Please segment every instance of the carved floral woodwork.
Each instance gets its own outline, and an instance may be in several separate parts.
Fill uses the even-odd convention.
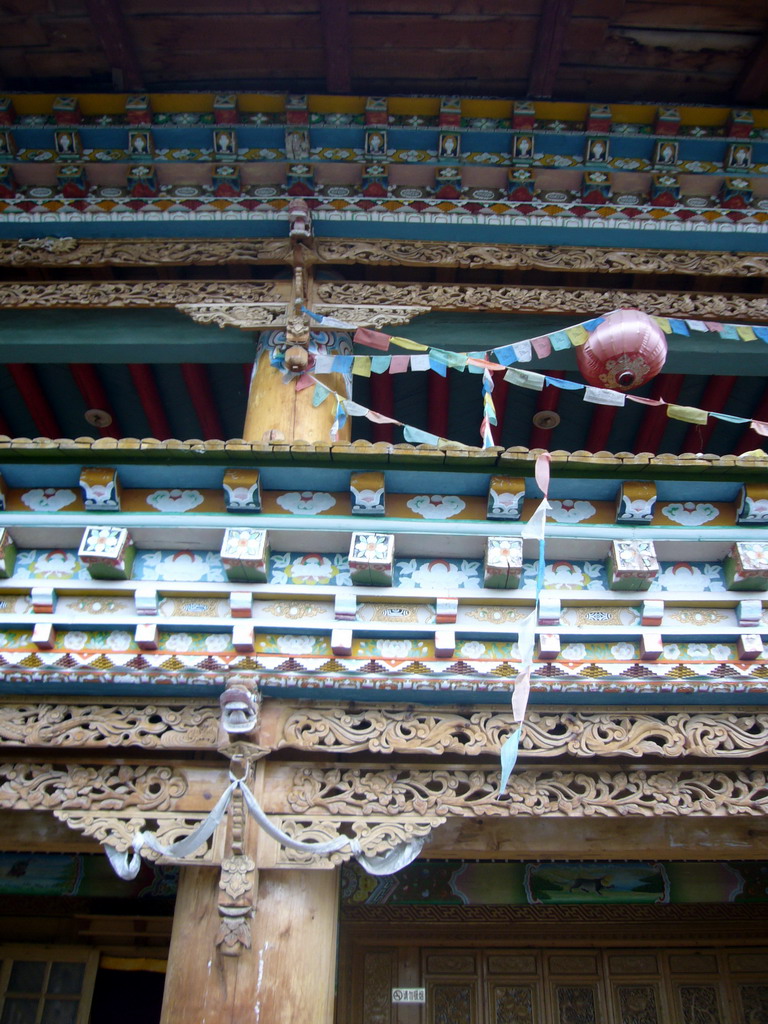
[[[388,239],[316,239],[306,258],[323,264],[340,263],[504,269],[570,271],[597,270],[604,273],[670,273],[709,276],[723,275],[763,277],[768,273],[768,255],[762,253],[674,251],[589,247],[541,246],[419,241]],[[292,246],[288,238],[272,238],[219,240],[211,239],[84,239],[50,237],[0,241],[0,264],[19,266],[118,266],[250,264],[291,263]]]
[[[644,712],[534,711],[528,711],[520,745],[521,757],[575,756],[579,757],[642,756],[727,758],[752,756],[768,751],[768,712]],[[459,755],[497,754],[513,726],[510,712],[479,711],[466,713],[371,707],[350,710],[334,705],[302,709],[267,700],[263,709],[262,743],[276,750],[286,747],[338,754],[368,750],[375,753]]]
[[[304,817],[272,816],[273,822],[290,837],[305,842],[325,843],[341,834],[357,839],[368,857],[379,855],[415,839],[428,837],[433,829],[444,823],[446,818],[438,816],[421,817],[412,815],[402,815],[395,819],[378,816],[355,818],[339,816],[308,816]],[[351,859],[353,855],[349,847],[325,857],[321,857],[280,845],[269,837],[264,836],[259,839],[259,868],[301,867],[324,868],[337,866]]]
[[[165,811],[173,808],[176,802],[188,792],[188,780],[183,773],[170,766],[112,764],[102,765],[55,765],[51,763],[0,763],[0,807],[16,810],[123,810],[134,808],[144,811]]]
[[[224,240],[204,239],[194,240],[156,239],[86,239],[45,237],[0,242],[0,263],[18,266],[36,265],[41,266],[150,266],[155,264],[176,265],[214,265],[222,263],[272,264],[291,261],[291,242],[286,238],[262,238],[254,240]]]
[[[130,705],[65,702],[57,703],[0,703],[0,746],[14,745],[86,748],[136,746],[145,749],[214,749],[217,740],[219,713],[215,705],[193,700],[177,704],[136,704]]]
[[[53,811],[54,817],[72,829],[102,844],[107,843],[122,853],[131,849],[134,836],[139,832],[150,830],[163,845],[168,846],[186,837],[198,827],[205,816],[201,813],[183,813],[178,811],[146,813],[114,810],[86,811],[58,809]],[[215,834],[189,857],[197,863],[218,863],[222,856],[223,836]],[[184,863],[169,857],[163,857],[148,846],[142,850],[142,856],[153,861],[161,860],[163,864]]]
[[[495,285],[335,282],[319,282],[316,286],[316,301],[335,307],[363,305],[419,305],[442,311],[456,310],[500,312],[578,312],[591,313],[624,307],[637,307],[652,315],[691,317],[702,319],[739,318],[749,321],[768,320],[768,298],[724,293],[707,293],[527,286],[521,285]]]
[[[684,768],[579,771],[572,769],[529,769],[513,772],[505,792],[498,794],[499,769],[423,769],[329,768],[300,766],[284,769],[285,801],[294,814],[319,813],[347,816],[401,815],[406,814],[471,817],[562,815],[570,817],[677,816],[691,815],[716,816],[744,815],[761,816],[768,813],[768,775],[765,771],[748,769],[713,770]],[[266,811],[272,812],[271,797],[268,791]],[[271,786],[275,786],[277,772],[271,776]]]
[[[260,755],[287,748],[335,755],[367,751],[380,754],[473,756],[498,753],[511,728],[511,713],[490,710],[461,712],[358,705],[353,710],[336,704],[307,705],[267,699],[261,706]],[[768,712],[752,711],[531,711],[527,715],[520,746],[522,757],[660,757],[743,758],[768,752]],[[191,700],[176,704],[122,704],[0,702],[0,746],[100,748],[134,746],[146,749],[215,750],[221,711],[212,703]],[[241,683],[230,688],[235,698]]]
[[[188,281],[173,281],[132,282],[116,281],[3,282],[0,286],[0,308],[147,307],[179,306],[185,304],[213,303],[230,305],[283,302],[282,309],[288,296],[288,289],[279,282],[260,281],[247,282]]]

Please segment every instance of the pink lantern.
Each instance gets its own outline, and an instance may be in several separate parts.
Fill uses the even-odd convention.
[[[577,362],[582,376],[593,386],[626,391],[640,386],[657,375],[664,366],[667,353],[667,344],[663,331],[651,317],[636,309],[627,309],[608,314],[592,333],[584,345],[576,349]]]

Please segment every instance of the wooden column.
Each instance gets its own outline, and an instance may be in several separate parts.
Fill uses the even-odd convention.
[[[297,392],[294,381],[285,382],[281,372],[270,363],[269,351],[260,347],[255,360],[253,373],[251,378],[243,436],[245,440],[257,442],[268,440],[305,441],[313,443],[330,441],[330,431],[335,418],[336,401],[331,394],[320,407],[313,407],[314,386]],[[342,374],[324,374],[318,378],[336,393],[346,396],[346,384]],[[339,433],[338,441],[348,441],[351,437],[351,422],[349,418]]]
[[[168,963],[161,1024],[312,1024],[333,1024],[339,872],[319,870],[267,870],[260,872],[258,896],[251,926],[252,946],[238,957],[221,955],[214,944],[219,925],[217,909],[219,871],[211,868],[188,867],[181,870]]]

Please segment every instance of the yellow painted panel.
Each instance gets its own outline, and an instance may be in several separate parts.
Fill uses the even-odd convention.
[[[413,114],[425,116],[437,116],[439,112],[440,101],[439,98],[425,97],[391,97],[389,100],[388,109],[390,114],[401,115],[406,115]]]
[[[478,118],[482,117],[500,119],[511,118],[513,110],[513,105],[512,101],[496,100],[470,99],[462,101],[462,116],[467,117]]]
[[[262,112],[266,113],[283,112],[285,108],[285,97],[281,94],[239,94],[237,100],[238,109],[247,113],[253,113]]]
[[[317,113],[338,113],[359,114],[364,111],[366,98],[358,96],[339,96],[313,95],[308,97],[308,106],[310,111]]]

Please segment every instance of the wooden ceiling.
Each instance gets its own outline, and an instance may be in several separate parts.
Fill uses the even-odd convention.
[[[757,0],[214,0],[2,0],[3,30],[0,34],[0,88],[10,91],[262,90],[395,95],[404,93],[549,98],[613,102],[626,101],[760,105],[768,100],[768,5]]]

